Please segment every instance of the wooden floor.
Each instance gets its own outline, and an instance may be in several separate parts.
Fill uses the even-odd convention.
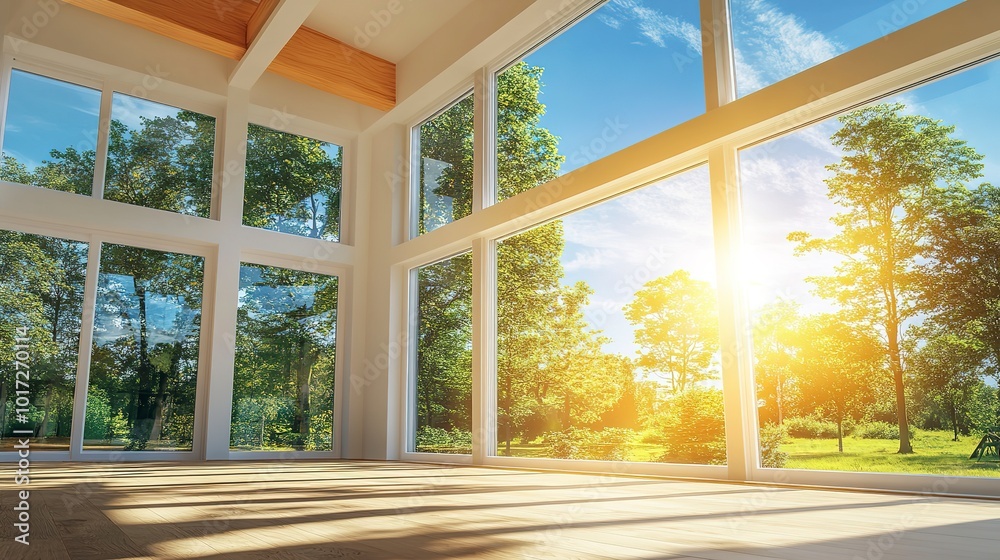
[[[328,559],[482,558],[487,559],[685,559],[754,560],[775,558],[801,560],[952,560],[1000,558],[1000,502],[798,489],[781,489],[729,484],[390,463],[335,461],[228,463],[71,464],[33,463],[30,500],[30,546],[13,542],[14,477],[0,487],[0,559],[18,559]]]

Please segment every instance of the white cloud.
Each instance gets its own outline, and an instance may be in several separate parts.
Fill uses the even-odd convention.
[[[605,7],[611,15],[602,12],[598,17],[601,21],[615,29],[620,29],[624,23],[629,23],[654,44],[662,48],[668,48],[668,40],[675,39],[684,43],[686,47],[701,54],[701,32],[698,26],[650,7],[637,0],[614,0]]]
[[[737,77],[740,94],[744,95],[836,56],[846,50],[844,46],[820,32],[811,29],[795,15],[784,12],[773,5],[767,0],[743,0],[734,4],[733,24],[736,48],[735,59],[737,70]]]

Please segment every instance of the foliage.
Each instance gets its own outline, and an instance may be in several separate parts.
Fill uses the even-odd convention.
[[[619,428],[605,428],[600,431],[595,431],[588,428],[568,428],[561,431],[546,432],[543,437],[543,444],[547,446],[551,458],[623,461],[627,460],[629,447],[636,434],[631,430]]]
[[[838,438],[838,430],[836,422],[821,419],[812,414],[811,416],[795,417],[785,419],[783,427],[787,432],[790,437],[815,439]]]
[[[251,123],[248,129],[243,223],[246,225],[314,238],[336,241],[340,239],[340,223],[343,153],[339,147],[313,139],[275,130]]]
[[[961,140],[952,137],[955,128],[926,117],[906,113],[903,103],[870,105],[840,116],[841,127],[831,138],[834,145],[845,151],[841,161],[827,167],[834,175],[826,180],[829,198],[843,210],[830,220],[840,231],[828,239],[815,238],[804,232],[793,232],[787,238],[794,243],[799,254],[815,251],[828,252],[844,257],[831,276],[809,278],[816,285],[816,294],[840,303],[843,320],[879,329],[885,341],[887,360],[895,388],[897,418],[901,433],[899,453],[913,452],[907,436],[908,423],[903,348],[906,342],[902,332],[903,326],[920,312],[921,279],[919,265],[930,253],[927,241],[938,202],[965,188],[963,183],[981,174],[983,157]]]
[[[656,421],[657,427],[661,435],[665,451],[659,460],[665,462],[709,464],[724,464],[726,460],[726,448],[723,398],[721,389],[694,387],[672,397],[664,404]]]
[[[782,446],[786,441],[788,434],[783,426],[779,426],[774,424],[768,424],[760,426],[760,435],[759,440],[761,460],[761,466],[764,468],[783,468],[788,458],[788,454],[782,450]]]
[[[898,440],[900,436],[899,427],[897,425],[886,422],[876,421],[872,421],[858,425],[855,430],[854,436],[861,439],[875,439]],[[911,438],[914,430],[911,426]]]
[[[669,275],[649,281],[635,294],[635,298],[624,309],[627,321],[638,327],[635,332],[636,343],[641,349],[637,364],[648,371],[666,376],[672,391],[680,393],[700,382],[715,377],[715,371],[712,367],[713,357],[719,348],[718,317],[715,289],[707,282],[695,279],[685,270],[678,270]]]
[[[421,426],[416,433],[416,452],[440,452],[472,454],[472,432],[455,428],[450,431],[430,426]]]

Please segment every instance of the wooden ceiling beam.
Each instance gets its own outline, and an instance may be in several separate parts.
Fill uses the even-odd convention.
[[[260,0],[255,10],[247,22],[245,38],[245,44],[249,47],[254,41],[263,29],[268,20],[278,7],[282,0]],[[312,2],[313,6],[315,6],[315,2]]]
[[[229,77],[229,84],[234,87],[248,90],[260,78],[317,5],[320,0],[262,0],[247,25],[247,51]]]
[[[68,4],[127,23],[234,60],[240,60],[246,52],[246,37],[247,23],[254,11],[256,4],[248,2],[189,0],[172,0],[165,2],[150,0],[63,0]]]
[[[248,54],[248,48],[256,42],[261,44],[260,52],[239,66],[232,76],[248,87],[260,76],[256,67],[267,63],[267,70],[327,92],[382,110],[388,110],[396,105],[396,65],[303,25],[297,28],[275,57],[275,43],[287,36],[287,20],[301,16],[302,10],[289,7],[289,12],[275,12],[285,4],[292,6],[300,1],[262,0],[258,3],[248,0],[169,0],[63,0],[68,4],[145,29],[237,61],[243,61]],[[255,41],[268,33],[268,22],[277,20],[284,16],[276,27],[273,41]]]

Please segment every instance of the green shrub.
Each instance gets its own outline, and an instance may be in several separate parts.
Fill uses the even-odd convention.
[[[635,432],[629,429],[617,428],[606,428],[598,432],[585,428],[569,428],[562,431],[545,432],[542,442],[548,447],[550,458],[622,461],[627,459],[629,445],[635,437]]]
[[[854,436],[863,439],[874,439],[897,440],[900,438],[898,425],[886,422],[878,421],[874,421],[859,425],[855,432]],[[914,433],[914,428],[910,427],[911,438]]]
[[[765,468],[783,468],[788,458],[788,454],[780,450],[781,445],[787,437],[784,427],[773,424],[767,424],[760,427],[760,444],[761,466]]]
[[[450,431],[440,428],[428,426],[423,426],[416,432],[416,452],[437,452],[445,450],[454,453],[472,453],[472,436],[471,432],[454,428]]]
[[[789,436],[795,438],[824,439],[837,438],[838,434],[837,425],[835,422],[823,420],[814,416],[796,417],[785,419],[783,425]]]
[[[691,388],[671,398],[665,405],[656,422],[659,430],[663,437],[662,442],[666,450],[657,460],[661,462],[669,462],[695,464],[724,464],[726,459],[726,448],[723,401],[721,389]]]

